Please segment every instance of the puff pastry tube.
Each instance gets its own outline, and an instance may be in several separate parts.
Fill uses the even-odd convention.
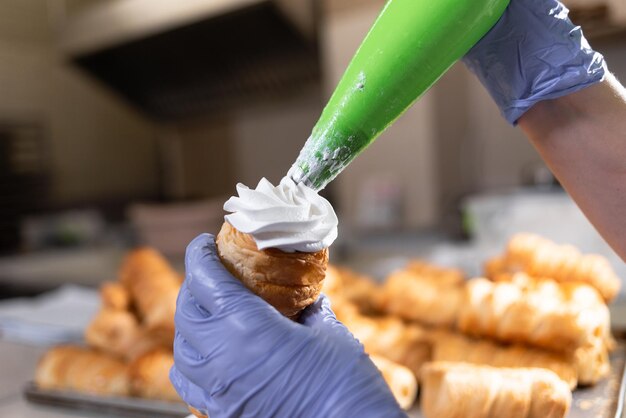
[[[432,360],[438,362],[459,362],[510,368],[541,368],[550,370],[557,375],[573,389],[578,385],[578,367],[568,354],[556,353],[540,349],[527,347],[520,345],[503,346],[488,340],[479,340],[446,331],[432,331],[430,337],[433,345],[432,352]]]
[[[158,347],[171,347],[173,342],[173,334],[167,335],[162,332],[154,332],[141,326],[134,315],[130,312],[104,308],[96,315],[85,330],[85,340],[90,346],[119,357],[131,360],[144,353]]]
[[[408,410],[414,403],[417,395],[418,387],[416,376],[407,368],[392,361],[384,357],[376,355],[369,355],[372,361],[382,374],[384,379],[389,386],[398,403],[403,409]]]
[[[241,232],[225,221],[216,239],[218,254],[225,267],[249,289],[273,306],[284,315],[292,319],[296,319],[301,311],[316,300],[321,290],[328,262],[328,250],[324,249],[314,253],[297,252],[289,253],[276,249],[259,250],[252,236]]]
[[[421,408],[425,418],[564,418],[569,410],[571,403],[571,392],[566,384],[549,370],[532,368],[522,369],[498,368],[460,363],[435,362],[425,365],[421,377]]]
[[[415,321],[431,326],[452,327],[456,321],[463,296],[464,282],[462,276],[454,274],[444,275],[425,274],[409,267],[392,273],[387,279],[383,287],[381,307],[387,313],[398,316],[406,320]]]
[[[131,252],[123,262],[120,272],[120,281],[128,291],[134,301],[142,323],[153,330],[173,335],[174,331],[174,316],[177,296],[180,286],[180,278],[165,259],[156,250],[149,248],[140,248]]]
[[[605,257],[593,254],[583,254],[577,249],[570,245],[560,245],[537,235],[526,233],[515,234],[510,240],[504,256],[488,261],[485,267],[487,274],[490,278],[498,277],[499,273],[521,271],[535,277],[548,277],[560,282],[581,282],[586,283],[597,289],[607,302],[613,300],[619,292],[621,282],[608,261]]]
[[[390,316],[380,317],[370,317],[360,314],[356,306],[347,301],[335,298],[332,307],[337,317],[353,334],[363,345],[367,353],[382,356],[406,367],[418,376],[423,364],[429,360],[431,355],[431,344],[427,334],[423,329],[416,325],[403,323],[399,318]]]
[[[593,343],[576,349],[573,355],[573,362],[577,370],[579,384],[584,386],[593,385],[609,375],[610,371],[610,364],[608,348],[602,341],[597,341]]]
[[[357,306],[362,313],[369,314],[376,314],[380,312],[381,306],[382,289],[374,280],[362,275],[357,274],[345,268],[336,266],[329,264],[327,270],[322,291],[332,299],[335,295],[346,299]]]
[[[100,288],[100,295],[103,308],[115,310],[130,310],[131,300],[130,295],[126,288],[120,282],[105,282]]]
[[[180,398],[169,379],[169,372],[174,363],[172,351],[163,348],[150,351],[136,358],[129,366],[129,372],[130,389],[133,395],[148,399],[175,401],[183,402]]]
[[[464,301],[459,311],[458,330],[473,336],[489,337],[504,342],[517,342],[558,351],[572,351],[580,347],[592,344],[598,340],[606,341],[610,336],[610,319],[609,312],[601,297],[594,288],[585,284],[569,282],[561,283],[551,280],[540,280],[531,278],[524,274],[519,274],[510,282],[494,282],[480,278],[470,280],[466,286]]]
[[[35,384],[43,389],[71,390],[105,396],[129,396],[129,384],[127,372],[127,365],[122,361],[95,350],[72,346],[58,346],[46,352],[39,362],[35,375]]]

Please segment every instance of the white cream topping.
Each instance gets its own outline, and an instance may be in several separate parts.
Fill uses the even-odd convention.
[[[252,235],[259,249],[276,248],[286,252],[316,252],[328,247],[333,243],[337,236],[338,219],[331,204],[313,190],[302,183],[297,184],[288,177],[284,177],[278,186],[274,186],[265,178],[261,179],[256,188],[251,189],[241,183],[237,185],[238,196],[231,197],[224,205],[224,210],[231,213],[225,216],[226,221],[239,231]]]

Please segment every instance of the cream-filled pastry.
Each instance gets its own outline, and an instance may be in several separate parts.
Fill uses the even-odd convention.
[[[330,203],[308,187],[285,178],[275,187],[267,179],[262,179],[254,190],[240,184],[236,187],[239,195],[228,200],[223,207],[229,214],[216,239],[219,256],[228,270],[251,290],[272,305],[285,316],[295,319],[304,308],[314,302],[320,293],[328,261],[328,248],[337,237],[337,218]]]

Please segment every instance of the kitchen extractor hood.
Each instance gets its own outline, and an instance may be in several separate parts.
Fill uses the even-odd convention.
[[[284,97],[319,80],[319,66],[315,32],[314,0],[187,0],[183,1],[161,0],[116,0],[96,4],[66,20],[60,32],[60,48],[71,61],[109,86],[154,119],[167,121],[224,111],[237,106]]]

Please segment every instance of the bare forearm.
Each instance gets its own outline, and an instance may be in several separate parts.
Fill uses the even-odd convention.
[[[612,75],[605,82],[555,100],[549,100],[538,103],[519,120],[519,124],[561,183],[608,242],[622,258],[626,261],[626,91]]]

